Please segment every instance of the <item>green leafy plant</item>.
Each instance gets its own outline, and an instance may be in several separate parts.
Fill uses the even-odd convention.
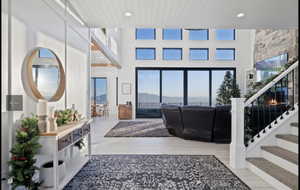
[[[72,121],[73,115],[73,111],[70,109],[66,109],[64,110],[59,110],[55,112],[55,117],[56,115],[57,119],[56,121],[58,126],[64,125]]]
[[[11,159],[8,163],[11,167],[10,171],[9,176],[12,180],[12,188],[14,189],[20,186],[24,186],[30,190],[37,190],[41,184],[41,182],[33,181],[33,177],[35,173],[39,168],[35,166],[36,159],[34,158],[41,146],[38,141],[39,140],[38,121],[37,116],[33,116],[25,118],[21,121],[21,127],[16,130],[16,142],[10,151],[12,155]]]
[[[216,100],[218,105],[229,104],[231,104],[231,98],[235,98],[240,97],[240,90],[231,72],[229,71],[228,70],[225,74],[223,82],[218,90],[217,94],[217,98]]]

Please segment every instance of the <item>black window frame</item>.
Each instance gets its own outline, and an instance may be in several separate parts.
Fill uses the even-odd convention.
[[[138,71],[143,70],[159,70],[160,72],[159,80],[160,82],[159,86],[160,92],[159,91],[160,97],[159,96],[160,102],[161,105],[162,101],[162,71],[169,70],[183,70],[183,82],[184,86],[183,91],[183,96],[184,94],[183,101],[184,105],[188,105],[188,71],[209,71],[209,83],[210,81],[209,88],[209,106],[212,106],[212,71],[222,70],[227,71],[229,70],[234,72],[233,73],[234,81],[236,81],[236,67],[204,67],[198,68],[178,67],[136,67],[135,70],[135,112],[136,118],[160,118],[162,113],[158,114],[150,114],[145,116],[145,115],[139,113],[138,108]]]
[[[209,40],[209,29],[185,29],[189,31],[189,40],[194,41],[205,41]],[[207,39],[205,40],[196,40],[190,39],[190,31],[192,30],[206,30],[207,32]]]
[[[217,37],[217,30],[219,29],[216,29],[215,34],[215,39],[219,41],[232,41],[236,40],[236,29],[232,29],[233,31],[233,39],[231,40],[232,39],[228,40],[218,40]],[[221,30],[220,28],[219,30]]]
[[[148,47],[136,47],[135,50],[135,60],[139,61],[140,60],[156,60],[156,48]],[[137,50],[139,49],[154,49],[154,58],[152,59],[137,59]]]
[[[156,40],[156,28],[136,28],[135,31],[135,40],[147,40],[145,41],[150,40]],[[154,39],[137,39],[137,30],[139,29],[153,29],[154,31]]]
[[[189,60],[192,61],[205,61],[209,60],[209,48],[189,48]],[[205,59],[191,59],[191,50],[207,50],[207,58]]]
[[[162,40],[167,40],[172,41],[173,40],[178,41],[179,40],[183,40],[183,34],[182,30],[183,32],[182,28],[163,28],[162,31]],[[164,39],[165,34],[165,30],[169,30],[167,29],[180,29],[180,39]]]
[[[216,48],[215,56],[215,60],[218,61],[235,61],[236,59],[236,49],[234,48]],[[233,59],[232,60],[226,59],[217,59],[216,54],[217,54],[217,50],[233,50]]]
[[[182,61],[183,57],[183,48],[162,48],[162,60],[165,61]],[[181,56],[180,54],[181,58],[182,59],[164,59],[164,50],[167,49],[177,49],[175,50],[180,49],[181,51]]]

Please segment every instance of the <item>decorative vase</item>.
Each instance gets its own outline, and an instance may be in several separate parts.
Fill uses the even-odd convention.
[[[40,180],[43,181],[42,186],[45,187],[53,187],[54,185],[53,175],[54,175],[53,165],[53,161],[52,161],[45,163],[41,166],[40,171]],[[58,177],[59,181],[62,181],[64,179],[65,175],[65,171],[66,167],[65,166],[65,162],[63,160],[59,160],[58,163]]]
[[[46,132],[50,132],[49,122],[47,118],[49,116],[45,115],[41,115],[43,116],[38,116],[38,124],[39,132],[43,133]]]
[[[50,130],[51,131],[56,131],[57,129],[57,121],[56,123],[57,119],[56,117],[51,117],[47,120],[49,120]]]

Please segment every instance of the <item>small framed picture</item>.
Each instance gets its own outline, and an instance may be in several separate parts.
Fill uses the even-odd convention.
[[[123,95],[130,95],[131,93],[131,83],[122,83],[121,88],[122,88],[121,91]]]

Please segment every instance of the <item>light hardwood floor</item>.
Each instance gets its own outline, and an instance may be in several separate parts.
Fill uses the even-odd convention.
[[[138,138],[134,137],[128,137],[124,138],[118,137],[103,137],[118,121],[116,116],[111,116],[108,118],[94,118],[94,121],[92,125],[92,154],[159,154],[182,155],[214,155],[218,158],[238,176],[242,180],[253,190],[273,190],[272,186],[253,173],[247,169],[240,169],[236,170],[229,167],[229,144],[222,144],[208,143],[196,141],[184,140],[179,138],[173,137],[166,137],[156,138],[142,137]]]

